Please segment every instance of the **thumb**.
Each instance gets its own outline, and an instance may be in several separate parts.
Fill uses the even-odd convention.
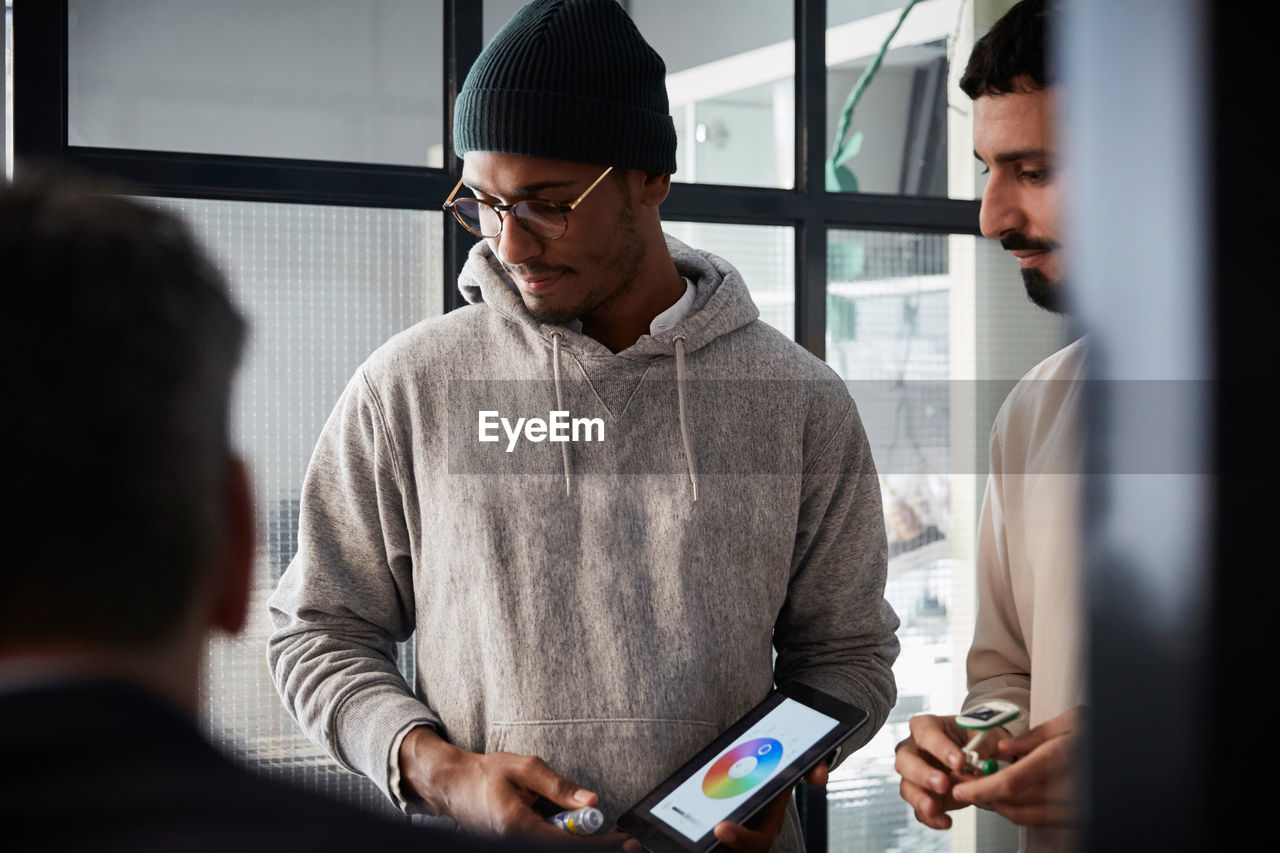
[[[1011,757],[1022,757],[1044,743],[1057,737],[1073,735],[1081,725],[1083,710],[1078,706],[1039,724],[1020,737],[1001,739],[998,744],[999,751]]]
[[[1031,752],[1047,740],[1049,736],[1038,730],[1033,730],[1022,736],[1014,738],[1003,738],[997,742],[997,752],[999,756],[1011,759],[1023,757]]]
[[[583,788],[576,783],[558,774],[540,759],[536,758],[527,764],[523,770],[516,775],[516,781],[534,793],[539,794],[562,806],[571,808],[595,805],[599,797],[594,793]]]
[[[998,752],[1009,758],[1019,758],[1028,754],[1045,743],[1064,734],[1060,727],[1051,720],[1032,729],[1020,737],[1001,739],[997,745]]]

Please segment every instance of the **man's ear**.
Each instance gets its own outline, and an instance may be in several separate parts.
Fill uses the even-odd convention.
[[[235,456],[228,456],[224,489],[224,524],[221,563],[216,569],[217,583],[214,595],[213,624],[231,634],[237,633],[245,626],[250,601],[255,550],[255,534],[252,491],[248,471],[243,460]]]
[[[656,207],[664,201],[669,193],[671,178],[670,173],[652,172],[641,172],[643,178],[639,196],[641,203],[647,206]]]

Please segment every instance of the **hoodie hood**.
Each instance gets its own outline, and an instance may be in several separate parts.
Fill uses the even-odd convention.
[[[759,318],[759,313],[739,272],[729,263],[716,255],[694,249],[669,235],[665,235],[667,247],[679,273],[694,283],[697,293],[692,311],[671,329],[656,336],[644,334],[630,347],[616,354],[619,358],[641,360],[674,355],[675,338],[682,338],[685,352],[692,353],[719,337],[749,324]],[[528,328],[551,344],[554,336],[559,335],[565,349],[571,352],[596,355],[614,355],[594,339],[561,325],[545,323],[532,316],[524,304],[516,285],[484,240],[473,245],[459,280],[459,290],[469,304],[484,303],[506,318]]]
[[[697,502],[699,483],[697,464],[688,424],[686,396],[686,356],[722,336],[754,322],[760,315],[740,274],[731,264],[712,254],[696,250],[666,234],[666,245],[678,272],[695,283],[696,295],[691,312],[674,326],[658,335],[642,335],[633,345],[615,355],[624,362],[645,362],[656,358],[675,357],[678,425],[693,501]],[[485,303],[503,317],[532,331],[551,345],[551,368],[557,405],[562,408],[562,355],[587,356],[598,371],[608,372],[610,350],[592,338],[561,325],[545,323],[532,316],[525,305],[514,282],[485,240],[473,246],[459,281],[459,289],[470,304]],[[560,443],[560,449],[566,496],[572,492],[572,465],[567,444]],[[583,359],[578,359],[584,373],[589,373]]]

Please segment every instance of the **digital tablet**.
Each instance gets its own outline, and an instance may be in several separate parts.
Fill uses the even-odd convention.
[[[795,783],[867,721],[866,712],[805,685],[792,684],[776,690],[624,814],[616,825],[655,853],[704,853],[719,844],[712,832],[715,825],[725,820],[741,824]]]

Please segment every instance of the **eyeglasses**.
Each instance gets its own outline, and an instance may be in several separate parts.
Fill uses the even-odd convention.
[[[504,213],[510,213],[524,230],[538,238],[552,240],[562,237],[568,229],[568,213],[574,210],[613,169],[611,165],[573,202],[557,204],[539,199],[522,200],[511,204],[498,204],[475,198],[454,198],[463,185],[463,180],[459,181],[444,204],[443,209],[452,211],[460,224],[470,232],[482,238],[493,238],[499,236],[503,230]]]

